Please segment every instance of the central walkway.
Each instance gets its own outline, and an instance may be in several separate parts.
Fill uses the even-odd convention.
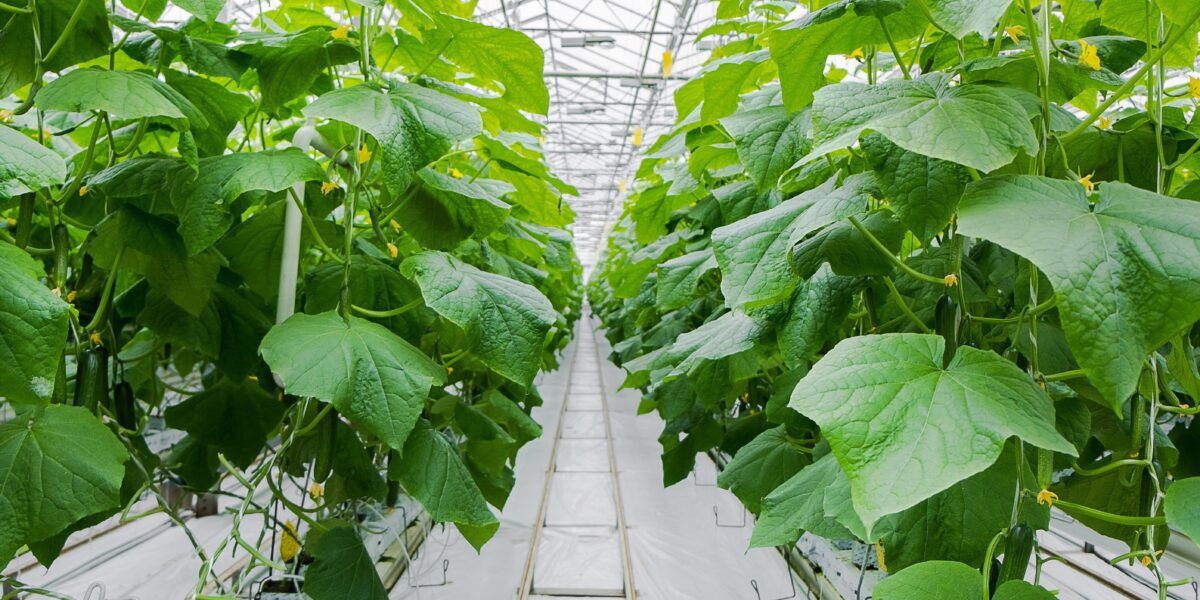
[[[413,569],[393,587],[390,598],[430,600],[545,600],[556,597],[661,600],[772,600],[785,597],[806,598],[803,589],[796,595],[784,560],[771,549],[747,550],[753,522],[730,493],[715,486],[716,470],[705,456],[698,457],[696,472],[687,480],[663,489],[658,437],[664,424],[654,415],[636,416],[639,395],[636,390],[619,390],[624,373],[604,358],[612,351],[603,337],[593,332],[597,322],[585,319],[579,325],[576,340],[564,356],[562,369],[539,378],[538,387],[545,403],[532,414],[546,431],[520,452],[516,467],[516,486],[500,516],[501,529],[478,555],[452,527],[436,527],[413,560]]]

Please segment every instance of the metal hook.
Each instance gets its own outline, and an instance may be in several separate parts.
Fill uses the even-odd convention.
[[[790,595],[781,597],[774,600],[789,600],[798,596],[795,580],[789,569],[788,578],[792,591]],[[755,592],[757,600],[762,600],[761,593],[756,579],[751,579],[750,584]]]
[[[101,582],[96,581],[90,584],[86,590],[84,596],[84,600],[105,600],[106,594],[106,586]],[[92,595],[95,590],[100,594],[93,599]]]
[[[747,521],[746,509],[743,505],[741,514],[742,518],[740,524],[724,524],[720,522],[719,515],[719,508],[717,505],[713,505],[714,522],[717,527],[734,528],[745,528]]]
[[[447,585],[448,581],[448,571],[450,563],[450,559],[442,559],[442,566],[443,568],[442,573],[443,577],[441,583],[425,584],[416,584],[410,583],[409,586],[413,588],[438,587]]]
[[[694,468],[691,472],[691,476],[696,487],[718,487],[716,482],[710,484],[708,483],[700,483],[697,472]]]

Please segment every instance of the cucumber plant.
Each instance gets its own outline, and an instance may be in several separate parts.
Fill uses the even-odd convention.
[[[355,520],[369,503],[396,503],[401,492],[420,502],[436,522],[452,522],[478,548],[500,525],[490,506],[503,507],[512,486],[517,449],[542,433],[530,413],[541,401],[533,382],[539,371],[554,368],[580,314],[582,273],[567,226],[575,216],[563,197],[578,191],[551,173],[541,149],[539,115],[549,110],[541,47],[523,34],[472,21],[474,2],[304,0],[257,6],[178,0],[17,0],[0,4],[0,208],[8,221],[0,230],[0,467],[0,568],[24,552],[49,566],[71,533],[122,514],[149,491],[176,523],[188,528],[160,489],[168,481],[198,493],[215,490],[232,499],[236,526],[215,549],[194,544],[202,563],[194,594],[241,594],[251,582],[246,576],[220,581],[212,566],[239,545],[252,554],[251,566],[305,572],[305,591],[311,598],[386,598],[378,578],[352,578],[367,558]],[[271,556],[237,527],[245,515],[260,513],[287,552]],[[153,422],[185,434],[170,448],[153,447]],[[289,287],[287,253],[299,247],[299,282]],[[255,499],[255,490],[271,492],[267,505]]]
[[[628,381],[643,392],[641,410],[661,415],[665,484],[686,478],[698,453],[714,450],[733,456],[718,480],[757,515],[752,546],[791,545],[804,533],[874,545],[890,575],[874,591],[876,599],[1053,597],[1039,586],[1043,558],[1026,574],[1033,530],[1050,528],[1050,505],[1129,547],[1119,558],[1157,584],[1160,598],[1176,585],[1159,566],[1171,533],[1197,534],[1196,414],[1200,384],[1195,347],[1200,335],[1200,187],[1196,185],[1200,81],[1193,75],[1200,29],[1200,1],[856,0],[797,2],[722,0],[716,24],[698,34],[716,46],[709,61],[673,96],[679,120],[648,149],[587,291]]]

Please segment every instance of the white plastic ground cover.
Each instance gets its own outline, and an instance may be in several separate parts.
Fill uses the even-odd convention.
[[[412,566],[389,593],[390,600],[508,600],[516,598],[521,585],[550,457],[554,436],[567,389],[568,367],[576,350],[573,344],[563,358],[564,369],[539,375],[536,384],[545,404],[534,409],[532,416],[545,429],[542,436],[523,447],[517,456],[514,488],[499,518],[500,527],[496,535],[477,553],[453,526],[435,526],[413,560]],[[443,564],[448,564],[444,586],[442,582]]]
[[[534,565],[532,593],[552,596],[556,595],[624,597],[624,581],[620,542],[617,529],[610,527],[547,527],[542,532]]]

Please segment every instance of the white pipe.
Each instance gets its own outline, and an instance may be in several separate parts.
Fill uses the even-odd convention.
[[[285,200],[284,233],[281,261],[276,317],[276,322],[281,323],[294,314],[295,310],[297,280],[298,276],[302,217],[298,204],[304,202],[305,194],[305,183],[301,182],[293,185],[294,200]],[[306,151],[310,148],[317,133],[310,119],[305,125],[298,129],[293,138],[292,145]]]

